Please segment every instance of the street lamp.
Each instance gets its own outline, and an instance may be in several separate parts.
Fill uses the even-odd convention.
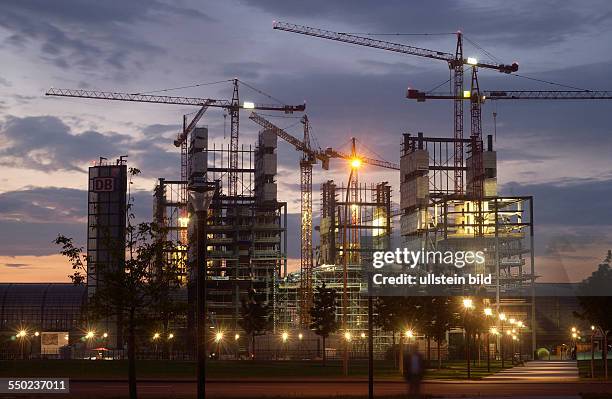
[[[506,314],[504,313],[500,313],[498,317],[500,321],[500,326],[501,330],[500,335],[500,342],[501,364],[502,369],[503,369],[505,365],[504,364],[505,361],[504,356],[505,355],[504,350],[504,338],[503,334],[504,330],[504,322],[506,319]]]
[[[486,338],[487,352],[487,372],[490,372],[490,332],[487,332]],[[483,310],[486,319],[488,320],[489,317],[493,315],[493,310],[489,307],[488,307]]]
[[[467,323],[468,312],[474,308],[473,300],[470,298],[464,298],[462,302],[465,311],[464,316],[464,322],[466,341],[466,350],[467,372],[467,378],[470,379],[471,377],[470,353],[470,336],[468,322]]]
[[[214,337],[215,342],[217,345],[217,351],[216,349],[217,355],[217,359],[220,360],[220,344],[224,336],[224,334],[222,331],[218,331],[215,335],[215,339]]]

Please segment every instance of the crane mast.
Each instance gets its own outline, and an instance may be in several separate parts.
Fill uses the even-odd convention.
[[[310,319],[309,311],[312,306],[313,292],[313,268],[312,219],[313,215],[312,200],[312,175],[313,165],[320,161],[324,170],[329,168],[329,158],[335,158],[349,160],[359,159],[363,163],[399,171],[399,165],[376,159],[365,157],[357,154],[355,140],[352,138],[352,150],[350,154],[341,152],[328,148],[324,151],[313,150],[310,145],[310,126],[307,116],[302,117],[302,122],[304,128],[303,140],[300,140],[253,111],[248,117],[264,129],[274,132],[277,136],[290,144],[297,150],[303,153],[300,161],[301,221],[300,289],[299,293],[300,309],[300,323],[303,328],[308,328]],[[351,245],[357,245],[356,237],[353,233]],[[349,188],[349,194],[357,191]],[[351,214],[352,219],[357,216]],[[352,213],[356,211],[353,208]]]
[[[463,37],[461,32],[457,32],[457,41],[455,54],[369,38],[346,33],[330,31],[301,25],[275,21],[272,25],[274,29],[351,44],[379,49],[404,54],[444,61],[448,63],[449,68],[453,71],[453,92],[456,98],[463,93],[463,81],[464,65],[470,65],[474,67],[492,69],[507,74],[518,71],[518,63],[502,64],[479,62],[473,58],[464,58],[463,49]],[[454,189],[457,194],[463,194],[464,190],[462,166],[464,150],[463,145],[463,102],[458,100],[454,102],[454,120],[453,135],[455,139],[454,144]],[[471,109],[472,119],[478,114],[478,103]]]

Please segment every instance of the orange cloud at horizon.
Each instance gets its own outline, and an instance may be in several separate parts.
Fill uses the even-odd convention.
[[[64,256],[57,254],[44,256],[0,256],[0,283],[43,283],[52,282],[71,283],[69,276],[72,272],[72,267]]]

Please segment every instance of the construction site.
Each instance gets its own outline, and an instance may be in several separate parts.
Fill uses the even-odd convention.
[[[581,99],[609,99],[607,92],[553,91],[481,91],[477,74],[484,69],[512,75],[519,65],[487,62],[464,56],[462,32],[456,34],[455,53],[448,53],[276,21],[273,29],[444,62],[451,72],[450,93],[423,92],[409,89],[405,106],[426,107],[410,103],[444,99],[453,103],[452,130],[420,133],[425,127],[405,126],[410,133],[397,132],[396,163],[370,156],[355,138],[350,138],[350,149],[317,147],[313,140],[305,105],[267,105],[240,100],[241,80],[232,79],[232,99],[218,99],[118,93],[67,89],[50,89],[46,95],[108,100],[193,106],[199,109],[191,119],[185,118],[174,144],[181,153],[180,178],[160,176],[154,189],[153,220],[167,228],[167,239],[181,243],[178,251],[164,255],[168,260],[182,264],[183,299],[190,305],[190,313],[178,328],[192,329],[202,316],[217,331],[239,332],[241,302],[254,290],[272,307],[273,332],[300,331],[309,335],[310,315],[315,287],[323,284],[338,291],[340,333],[362,338],[368,331],[368,287],[364,280],[364,269],[375,251],[392,250],[392,235],[399,236],[402,248],[449,251],[484,250],[487,255],[478,272],[492,274],[493,283],[476,287],[464,287],[447,294],[457,296],[481,295],[495,311],[527,322],[528,354],[536,348],[535,323],[535,285],[537,276],[534,251],[534,204],[529,192],[519,196],[504,196],[499,193],[497,157],[493,137],[482,131],[482,107],[485,101]],[[288,271],[288,200],[278,190],[278,153],[289,148],[300,153],[300,269]],[[230,119],[230,138],[224,142],[200,123],[208,108],[222,108]],[[279,126],[259,111],[299,116],[303,133],[298,137]],[[350,172],[343,181],[327,180],[313,190],[313,175],[335,167],[338,161]],[[242,112],[248,112],[248,121],[259,127],[258,139],[253,143],[239,142],[240,128],[245,122]],[[360,169],[362,165],[386,169],[395,176],[393,181],[373,181]],[[382,353],[391,342],[390,334],[374,328],[376,351]],[[198,305],[198,278],[205,279],[205,316]],[[428,262],[418,266],[424,272],[448,272],[443,264]],[[464,73],[471,78],[464,83]]]

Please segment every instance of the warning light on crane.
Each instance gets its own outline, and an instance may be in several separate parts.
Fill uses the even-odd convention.
[[[243,108],[246,109],[253,109],[255,108],[255,104],[252,102],[246,102],[246,100],[243,104]]]
[[[475,65],[479,62],[478,61],[475,57],[468,57],[467,59],[467,63],[470,65]]]
[[[362,163],[361,159],[357,158],[353,158],[352,160],[351,158],[351,163],[350,163],[352,168],[355,169],[359,168],[360,167]]]

